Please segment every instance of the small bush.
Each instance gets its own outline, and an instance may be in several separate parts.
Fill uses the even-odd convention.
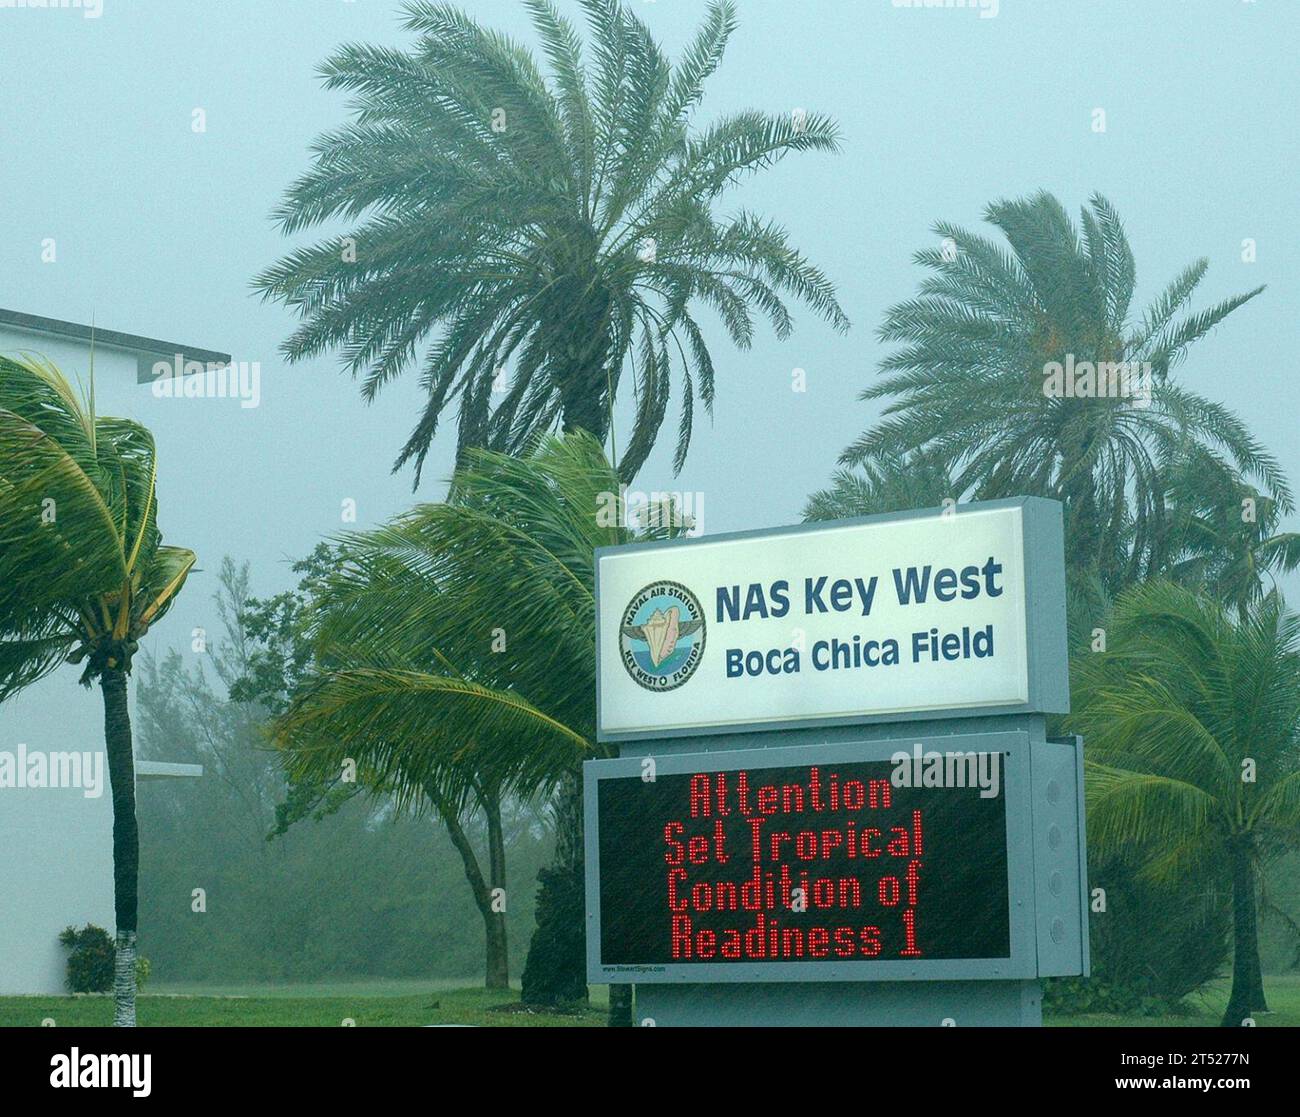
[[[107,993],[112,991],[114,978],[115,950],[114,940],[104,928],[88,924],[79,930],[69,926],[59,936],[60,943],[69,949],[66,984],[72,993]],[[136,964],[136,989],[143,988],[151,969],[148,959],[138,956]]]
[[[1123,1016],[1158,1017],[1185,1015],[1189,1010],[1179,998],[1159,995],[1143,995],[1131,985],[1115,984],[1099,978],[1068,977],[1046,979],[1043,983],[1043,1009],[1047,1011],[1065,1015],[1088,1014],[1107,1014]]]
[[[59,940],[69,951],[67,966],[67,987],[73,993],[103,993],[111,991],[113,985],[115,952],[114,941],[105,929],[89,924],[79,931],[69,926],[60,935]]]

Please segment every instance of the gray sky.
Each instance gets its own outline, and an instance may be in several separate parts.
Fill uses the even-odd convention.
[[[1073,210],[1099,189],[1123,215],[1137,257],[1141,305],[1198,255],[1212,261],[1198,305],[1267,282],[1269,290],[1198,346],[1179,373],[1185,384],[1231,406],[1300,480],[1292,351],[1297,300],[1295,135],[1300,7],[1291,0],[1002,0],[996,19],[972,11],[895,8],[888,0],[740,0],[740,29],[705,101],[705,115],[743,107],[828,111],[843,125],[843,154],[793,158],[734,198],[790,227],[794,241],[837,282],[854,330],[842,337],[806,312],[785,344],[762,332],[751,353],[739,353],[712,330],[719,389],[713,427],[700,420],[687,468],[675,482],[669,471],[675,415],[638,486],[701,491],[707,533],[791,522],[875,412],[857,400],[883,351],[873,335],[886,305],[912,294],[922,272],[909,261],[937,218],[975,227],[987,202],[1047,187]],[[285,368],[276,350],[292,326],[287,311],[252,299],[248,280],[287,248],[268,218],[285,185],[307,166],[311,138],[344,119],[344,98],[322,91],[313,70],[343,40],[404,42],[392,0],[103,0],[103,13],[0,9],[0,306],[229,351],[263,367],[261,406],[244,410],[229,401],[157,401],[108,362],[100,370],[101,411],[130,411],[155,429],[162,452],[161,523],[168,540],[196,548],[206,568],[154,639],[187,645],[191,623],[215,623],[206,604],[222,554],[252,560],[255,588],[271,593],[290,581],[286,563],[340,527],[340,501],[355,498],[362,527],[411,504],[411,473],[388,474],[420,404],[412,375],[368,408],[331,358]],[[697,0],[655,0],[634,5],[674,53],[704,13]],[[517,0],[468,0],[471,14],[531,41],[523,7]],[[450,428],[435,446],[417,499],[440,497],[454,439]],[[792,368],[806,369],[808,392],[791,392]],[[1258,262],[1242,263],[1242,239],[1257,241]],[[41,262],[45,238],[55,238],[57,262]],[[1106,110],[1106,133],[1091,130],[1096,107]],[[206,114],[206,132],[191,129],[195,108]]]

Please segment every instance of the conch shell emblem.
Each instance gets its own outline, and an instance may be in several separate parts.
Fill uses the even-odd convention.
[[[675,649],[678,638],[681,634],[680,609],[676,605],[666,611],[657,610],[639,628],[640,636],[648,645],[652,664],[657,666],[669,657]]]
[[[697,667],[702,652],[704,623],[698,601],[686,587],[674,582],[662,582],[646,587],[630,603],[620,626],[624,663],[636,681],[650,689],[669,689],[686,681]],[[665,666],[686,641],[698,633],[698,639],[692,642],[688,659]],[[637,646],[642,644],[645,649],[637,653]],[[644,666],[648,657],[649,669]],[[663,685],[671,678],[670,686]]]

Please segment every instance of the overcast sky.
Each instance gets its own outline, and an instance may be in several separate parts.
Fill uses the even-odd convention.
[[[1231,406],[1300,480],[1294,357],[1298,295],[1295,136],[1300,8],[1293,0],[1002,0],[993,19],[969,10],[898,9],[888,0],[740,0],[740,29],[705,101],[704,116],[743,107],[830,112],[844,129],[841,155],[793,157],[734,200],[787,224],[795,242],[836,281],[854,329],[844,337],[805,312],[786,343],[762,332],[750,353],[737,353],[716,328],[711,337],[719,381],[714,424],[701,423],[683,476],[671,477],[673,417],[638,486],[702,492],[707,533],[796,521],[808,494],[826,482],[843,447],[874,419],[873,407],[856,400],[883,352],[873,336],[886,305],[912,294],[922,274],[909,257],[935,241],[929,227],[940,218],[975,228],[988,201],[1049,188],[1075,213],[1094,190],[1107,194],[1125,220],[1137,261],[1141,306],[1196,256],[1211,260],[1199,305],[1266,282],[1269,290],[1196,347],[1178,374],[1186,385]],[[287,183],[307,167],[311,138],[346,118],[343,97],[322,91],[314,69],[342,41],[403,43],[396,0],[102,0],[102,13],[0,9],[0,306],[226,351],[262,366],[261,406],[156,400],[119,370],[101,397],[149,422],[163,451],[160,522],[168,539],[197,549],[205,569],[155,639],[180,645],[203,615],[222,554],[252,561],[256,588],[272,593],[290,581],[287,563],[339,528],[341,500],[355,498],[362,527],[441,493],[453,447],[451,427],[436,445],[415,498],[409,472],[388,472],[420,405],[412,376],[368,408],[331,357],[288,369],[277,352],[293,321],[284,309],[254,300],[248,281],[287,248],[268,216]],[[697,0],[649,0],[633,5],[672,53],[692,34],[705,6]],[[519,0],[471,0],[463,6],[484,22],[533,41]],[[806,369],[807,393],[791,392],[793,368]],[[1244,239],[1257,242],[1257,262],[1242,262]],[[1106,132],[1093,132],[1095,108],[1105,109]],[[53,238],[57,260],[42,262],[43,243]]]

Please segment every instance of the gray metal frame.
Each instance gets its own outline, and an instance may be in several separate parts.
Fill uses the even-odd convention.
[[[1081,918],[1083,928],[1082,939],[1082,976],[1091,976],[1089,918],[1091,910],[1091,897],[1089,885],[1086,825],[1085,773],[1084,766],[1084,738],[1080,735],[1071,735],[1066,737],[1052,740],[1072,746],[1075,751],[1077,789],[1076,804],[1078,835],[1078,862]]]
[[[853,715],[657,730],[607,732],[602,729],[603,696],[601,682],[600,561],[603,556],[745,539],[787,536],[837,527],[938,518],[946,514],[941,510],[926,509],[791,526],[775,529],[761,529],[666,541],[597,548],[595,552],[597,739],[607,743],[658,739],[880,723],[897,724],[942,719],[984,717],[1013,714],[1069,712],[1069,697],[1063,554],[1063,515],[1060,503],[1035,496],[956,505],[947,515],[1012,508],[1021,508],[1026,590],[1025,613],[1027,644],[1028,700],[1023,703],[865,715]]]
[[[745,963],[692,963],[658,966],[603,966],[600,957],[599,832],[598,787],[600,779],[640,775],[642,755],[585,762],[584,799],[588,980],[594,983],[703,983],[999,980],[1037,977],[1031,786],[1032,743],[1030,734],[1019,729],[994,732],[815,743],[748,749],[654,755],[657,775],[856,761],[888,760],[897,750],[909,751],[915,742],[927,749],[1009,753],[1001,773],[1006,805],[1010,940],[1010,957],[988,959],[882,960]]]

